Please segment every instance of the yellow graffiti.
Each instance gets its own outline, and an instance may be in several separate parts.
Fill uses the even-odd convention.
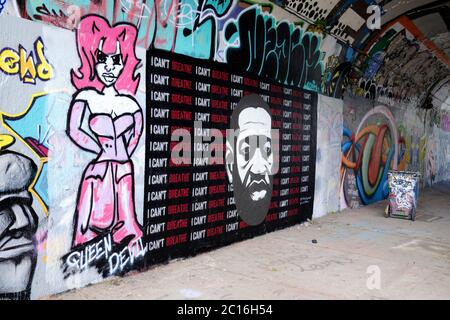
[[[416,133],[412,133],[407,130],[405,126],[401,125],[398,127],[399,135],[403,138],[404,148],[404,153],[398,164],[398,170],[402,171],[405,170],[411,170],[410,165],[416,165],[415,162],[418,161],[419,166],[422,166],[426,157],[427,145],[428,140],[426,134],[425,134],[418,139],[413,139],[413,135],[416,136]],[[416,159],[414,162],[414,158]]]
[[[17,52],[12,49],[4,49],[0,54],[0,69],[4,72],[8,74],[15,74],[19,72],[19,64],[18,66],[19,58]]]
[[[0,134],[0,151],[7,149],[7,148],[13,144],[14,144],[15,140],[13,136],[5,134]]]
[[[36,78],[46,81],[53,77],[53,68],[47,60],[44,54],[44,45],[41,38],[39,38],[34,42],[35,54],[34,56],[32,51],[28,54],[26,49],[23,46],[19,45],[19,52],[11,48],[4,48],[0,53],[0,70],[9,75],[14,75],[18,74],[21,81],[24,83],[36,84]]]
[[[46,81],[53,77],[53,70],[51,66],[47,61],[44,55],[44,46],[42,42],[38,40],[35,44],[37,55],[40,62],[40,63],[37,67],[37,71],[40,79],[44,81]]]
[[[4,119],[5,117],[12,118],[19,118],[23,116],[28,113],[32,106],[35,99],[41,96],[47,95],[48,93],[41,92],[43,93],[37,93],[32,95],[28,105],[22,113],[16,114],[8,114],[0,110],[0,126],[2,126],[14,136],[5,135],[13,138],[13,144],[16,138],[25,146],[36,156],[40,158],[40,163],[38,167],[38,170],[35,176],[28,189],[28,190],[34,197],[38,202],[43,210],[46,216],[48,216],[48,208],[44,201],[42,200],[40,196],[34,189],[34,187],[38,180],[42,172],[44,164],[49,161],[47,157],[44,158],[39,156],[33,148],[15,131],[11,127],[7,125]],[[0,147],[1,145],[1,135],[0,136]]]

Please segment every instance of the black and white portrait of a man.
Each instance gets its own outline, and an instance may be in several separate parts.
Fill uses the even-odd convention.
[[[232,114],[230,128],[234,133],[228,135],[226,153],[226,169],[228,178],[233,187],[236,208],[241,219],[249,225],[254,226],[261,224],[264,220],[269,209],[272,195],[273,181],[274,156],[272,142],[272,120],[269,106],[259,95],[254,94],[242,97]]]

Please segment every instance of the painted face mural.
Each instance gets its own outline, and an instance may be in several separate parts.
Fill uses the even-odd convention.
[[[227,141],[227,163],[226,167],[229,180],[233,185],[236,206],[240,217],[249,225],[257,225],[263,222],[268,211],[272,194],[272,171],[274,160],[272,148],[271,120],[270,109],[260,96],[254,94],[242,98],[233,112],[231,122],[231,129],[235,129],[235,134],[232,141]]]
[[[96,65],[95,67],[97,75],[101,81],[105,86],[110,86],[114,84],[117,80],[120,74],[123,69],[123,64],[122,57],[120,49],[120,44],[117,40],[116,45],[116,51],[112,54],[105,54],[103,51],[103,46],[104,40],[101,40],[99,48],[96,52]]]
[[[105,19],[99,16],[90,15],[83,18],[77,31],[77,44],[81,65],[77,72],[72,70],[72,83],[78,90],[74,96],[68,118],[68,132],[72,141],[83,150],[95,154],[96,158],[86,167],[79,189],[74,221],[73,247],[79,246],[99,236],[110,234],[115,244],[133,244],[143,235],[136,216],[134,200],[134,169],[131,157],[139,142],[143,127],[143,117],[141,108],[132,95],[136,93],[140,78],[135,72],[139,61],[136,56],[135,49],[137,30],[132,24],[120,23],[111,27]],[[88,132],[81,128],[85,116],[88,117]],[[95,71],[90,67],[95,65]]]
[[[37,167],[31,159],[17,153],[16,152],[0,152],[0,194],[0,299],[29,299],[31,283],[33,276],[37,258],[37,253],[35,243],[35,233],[37,229],[38,218],[32,207],[32,197],[28,190],[37,172]]]

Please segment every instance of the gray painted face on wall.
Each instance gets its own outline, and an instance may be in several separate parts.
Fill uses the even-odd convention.
[[[232,115],[231,127],[238,131],[233,142],[227,141],[227,163],[226,167],[229,180],[233,185],[235,201],[239,216],[249,225],[257,225],[263,222],[267,214],[270,204],[272,193],[272,172],[274,161],[272,149],[271,119],[270,110],[267,104],[257,95],[252,95],[242,98]]]
[[[36,214],[32,208],[32,199],[31,195],[27,190],[31,184],[37,172],[37,168],[31,159],[19,154],[12,152],[2,152],[0,155],[0,175],[2,178],[0,181],[0,298],[29,298],[30,287],[37,258],[37,253],[34,239],[37,226],[38,219]]]
[[[103,45],[103,41],[101,41],[98,49],[96,53],[96,63],[95,67],[97,75],[103,84],[108,87],[114,85],[118,78],[124,67],[119,42],[116,42],[116,52],[112,54],[107,54],[102,51]]]

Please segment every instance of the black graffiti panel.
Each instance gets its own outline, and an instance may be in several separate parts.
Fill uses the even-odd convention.
[[[286,83],[295,87],[312,89],[318,91],[322,79],[323,67],[321,62],[323,54],[320,50],[320,37],[312,33],[302,33],[301,29],[292,27],[287,21],[277,23],[273,17],[262,14],[257,6],[241,12],[238,20],[228,24],[225,29],[224,36],[227,41],[232,42],[239,38],[239,45],[229,46],[226,51],[226,60],[233,69],[245,72],[249,72],[272,79],[279,83]]]
[[[230,65],[195,59],[158,50],[149,50],[147,54],[146,151],[144,232],[148,251],[146,261],[150,264],[181,256],[193,254],[197,252],[286,227],[311,218],[314,189],[315,157],[316,94],[290,86],[282,86],[276,82],[249,72],[230,71]]]

